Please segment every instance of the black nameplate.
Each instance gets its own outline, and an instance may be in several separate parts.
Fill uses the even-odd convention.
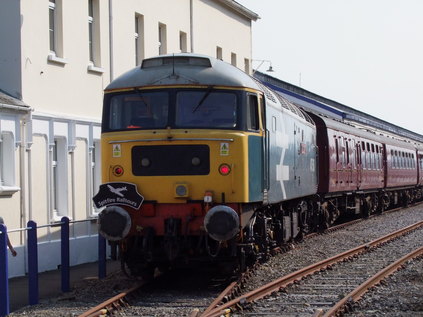
[[[111,182],[100,185],[99,191],[93,198],[94,203],[97,208],[101,208],[106,206],[115,205],[124,205],[138,210],[141,206],[144,200],[144,197],[138,193],[137,189],[135,184],[123,182]]]

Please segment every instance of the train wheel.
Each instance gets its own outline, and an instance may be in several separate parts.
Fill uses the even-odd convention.
[[[145,267],[141,269],[140,275],[142,279],[146,282],[153,280],[155,271],[155,266],[154,266],[150,264]]]

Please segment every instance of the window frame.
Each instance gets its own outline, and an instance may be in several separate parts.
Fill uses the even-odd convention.
[[[135,31],[134,35],[135,45],[135,65],[138,66],[140,65],[142,61],[145,57],[144,33],[144,16],[140,14],[136,13],[135,16]]]
[[[105,94],[103,104],[103,111],[101,133],[121,131],[129,131],[127,128],[115,129],[110,128],[111,104],[113,97],[123,95],[136,94],[139,92],[153,92],[161,91],[168,92],[170,96],[169,97],[168,122],[166,127],[149,128],[155,130],[159,130],[164,129],[168,126],[174,129],[183,129],[185,128],[194,129],[194,127],[186,127],[180,126],[176,127],[175,122],[176,92],[183,91],[192,91],[192,88],[181,89],[179,88],[167,88],[163,89],[142,89],[135,92],[131,92],[125,91],[126,92],[107,93]],[[215,89],[216,92],[233,92],[236,96],[236,109],[237,115],[235,127],[227,127],[223,128],[218,126],[214,127],[198,127],[198,129],[219,129],[243,131],[247,131],[245,119],[241,107],[246,101],[246,97],[247,91],[235,89]],[[206,91],[208,90],[204,89],[195,89],[193,90]]]
[[[0,134],[0,196],[12,196],[15,192],[20,191],[20,187],[16,185],[15,165],[16,167],[15,156],[15,135],[11,132],[5,131],[1,131]]]
[[[62,217],[69,217],[68,198],[67,194],[68,190],[68,160],[67,139],[64,137],[55,136],[52,144],[50,144],[50,187],[49,185],[50,193],[50,208],[51,222],[55,222],[60,221]]]

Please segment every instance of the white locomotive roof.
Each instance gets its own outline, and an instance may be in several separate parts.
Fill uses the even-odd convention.
[[[142,65],[135,68],[125,73],[117,78],[108,85],[105,90],[110,90],[123,88],[149,86],[164,85],[196,85],[219,86],[230,86],[251,88],[261,90],[253,78],[236,67],[221,60],[212,57],[196,54],[182,53],[180,54],[169,54],[143,60]]]

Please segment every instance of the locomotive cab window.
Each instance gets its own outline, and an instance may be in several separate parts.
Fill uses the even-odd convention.
[[[257,95],[248,94],[247,97],[247,109],[246,113],[247,117],[247,129],[255,131],[259,130],[259,125],[258,106]]]
[[[178,91],[176,95],[175,116],[175,127],[209,128],[232,128],[236,127],[237,119],[237,95],[232,92],[221,91],[209,89],[207,90],[185,91]]]
[[[168,122],[169,97],[167,91],[157,91],[153,92],[144,92],[120,94],[111,97],[108,112],[103,123],[106,127],[107,130],[145,129],[161,128],[165,128]]]

